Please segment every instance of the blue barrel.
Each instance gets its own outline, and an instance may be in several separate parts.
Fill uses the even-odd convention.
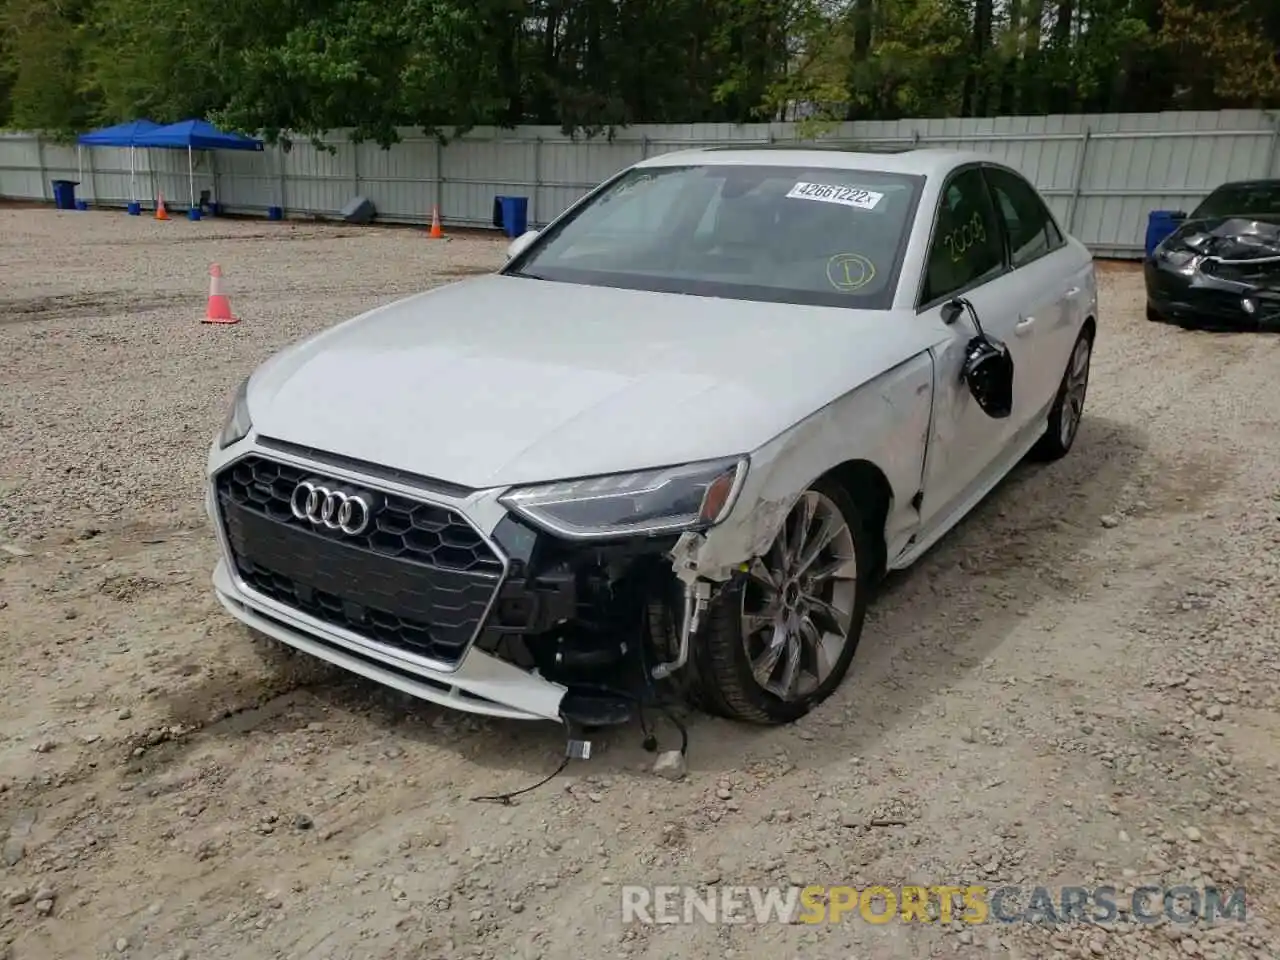
[[[201,218],[201,212],[199,207],[190,207],[187,212],[188,219],[191,221],[199,221]]]
[[[89,209],[87,201],[78,199],[75,202],[75,209],[78,211],[86,211]]]
[[[512,238],[517,237],[528,231],[528,198],[523,196],[496,196],[494,202],[493,221],[494,227],[500,227],[505,235]]]
[[[1145,241],[1145,254],[1150,257],[1159,243],[1176,230],[1178,226],[1186,217],[1186,213],[1182,211],[1162,210],[1154,210],[1149,215]]]
[[[51,181],[53,195],[56,209],[63,210],[74,210],[76,206],[75,189],[79,181],[56,179]]]
[[[141,216],[141,203],[138,201],[130,201],[127,206],[127,214],[133,216]]]
[[[267,208],[267,219],[271,221],[281,221],[283,218],[283,211],[281,207],[272,205]]]

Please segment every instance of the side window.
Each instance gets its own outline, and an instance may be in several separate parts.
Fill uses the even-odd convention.
[[[1055,250],[1065,244],[1065,238],[1053,219],[1050,217],[1047,221],[1046,226],[1049,239],[1049,245],[1051,250]]]
[[[1062,243],[1062,238],[1040,197],[1026,180],[1012,172],[997,168],[987,168],[986,175],[1001,214],[1009,239],[1012,267],[1016,269],[1030,263],[1054,249]]]
[[[1002,241],[998,223],[982,174],[976,166],[958,173],[949,183],[940,201],[926,271],[922,302],[928,303],[993,278],[1003,269]]]

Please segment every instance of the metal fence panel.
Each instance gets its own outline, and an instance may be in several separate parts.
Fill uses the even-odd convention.
[[[615,138],[566,138],[556,127],[478,128],[444,146],[414,130],[401,130],[403,142],[385,152],[372,143],[354,145],[336,130],[320,146],[296,139],[288,150],[273,146],[261,153],[195,153],[195,194],[206,189],[231,212],[260,214],[277,205],[290,216],[333,216],[355,195],[370,198],[382,220],[424,224],[437,206],[445,225],[492,226],[494,197],[506,194],[528,197],[530,225],[545,224],[599,182],[628,165],[649,156],[705,146],[797,141],[796,124],[646,124],[619,130]],[[874,121],[842,124],[822,140],[864,148],[914,146],[986,151],[1030,177],[1067,228],[1100,256],[1140,256],[1148,213],[1156,209],[1189,209],[1215,186],[1227,180],[1280,175],[1280,116],[1267,111],[1238,111]],[[122,149],[83,150],[45,141],[30,133],[0,134],[0,197],[49,200],[51,178],[80,179],[79,195],[96,206],[123,206],[131,196],[130,151]],[[159,191],[178,209],[188,201],[187,154],[181,150],[137,150],[136,193],[149,207]]]

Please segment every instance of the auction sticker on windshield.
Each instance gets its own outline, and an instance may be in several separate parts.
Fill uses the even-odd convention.
[[[883,198],[884,194],[861,188],[805,182],[797,182],[786,195],[787,198],[801,199],[840,204],[867,210],[874,209]]]

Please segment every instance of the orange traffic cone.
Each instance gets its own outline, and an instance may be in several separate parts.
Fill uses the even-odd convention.
[[[167,213],[162,192],[158,192],[158,197],[155,215],[155,219],[160,220],[166,220],[170,219]]]
[[[433,206],[432,219],[429,234],[429,238],[434,239],[443,239],[444,235],[440,221],[438,206]]]
[[[215,263],[210,266],[210,289],[205,320],[201,322],[219,324],[232,324],[237,323],[238,319],[232,316],[228,298],[222,291],[221,280],[222,276],[220,266]]]

